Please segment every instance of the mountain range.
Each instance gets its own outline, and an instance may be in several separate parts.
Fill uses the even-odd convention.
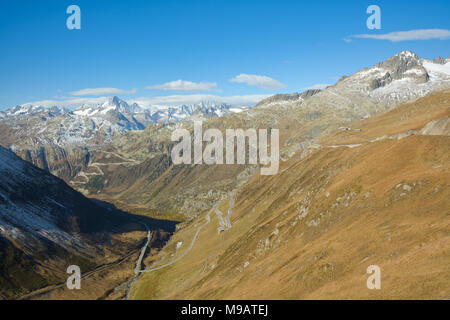
[[[29,139],[36,138],[28,144],[41,145],[52,143],[62,146],[75,145],[96,146],[110,142],[113,135],[125,133],[132,130],[142,130],[151,123],[173,123],[192,117],[199,120],[221,116],[236,112],[240,112],[247,109],[247,107],[234,107],[230,105],[213,103],[209,104],[203,102],[198,104],[173,106],[152,106],[144,108],[135,103],[130,105],[125,101],[116,96],[106,99],[103,103],[93,104],[87,104],[74,108],[61,107],[57,106],[49,107],[28,104],[16,106],[1,113],[0,119],[5,127],[8,126],[17,135],[21,134]],[[28,136],[21,129],[26,126]]]
[[[72,110],[59,107],[18,106],[0,114],[0,247],[0,276],[2,297],[54,298],[59,297],[159,299],[171,298],[240,299],[390,298],[448,298],[448,235],[450,128],[450,58],[424,59],[409,51],[404,51],[388,59],[350,75],[323,89],[271,96],[250,109],[212,104],[148,109],[113,97],[98,105],[85,105]],[[173,165],[171,158],[173,129],[193,130],[193,120],[202,120],[204,129],[280,129],[280,171],[272,176],[260,176],[258,165]],[[95,273],[87,283],[90,289],[76,294],[57,285],[64,279],[64,267],[74,261]],[[370,291],[366,286],[366,267],[378,264],[383,271],[383,290]],[[92,280],[104,278],[103,285]]]
[[[198,214],[190,221],[182,224],[166,246],[158,254],[159,260],[144,260],[147,270],[134,287],[130,296],[134,299],[330,299],[448,299],[450,292],[448,281],[449,273],[450,155],[450,92],[448,88],[399,105],[389,111],[355,122],[319,139],[281,164],[279,173],[273,176],[261,176],[258,171],[239,187],[229,191],[223,199]],[[381,271],[381,290],[369,290],[367,285],[369,266],[378,266]]]
[[[194,119],[201,120],[224,115],[245,110],[247,107],[233,107],[227,104],[203,103],[192,105],[183,105],[172,107],[166,107],[156,106],[152,108],[143,108],[135,103],[130,105],[117,97],[111,97],[101,104],[89,105],[83,105],[73,110],[56,106],[48,108],[40,106],[30,105],[15,106],[2,114],[0,118],[0,135],[1,145],[12,150],[24,159],[68,181],[72,178],[84,167],[90,156],[90,150],[102,147],[111,142],[113,137],[121,135],[134,130],[144,130],[149,124],[158,123],[171,123],[180,121],[184,119]]]
[[[440,59],[432,60],[422,59],[412,52],[402,52],[369,68],[361,70],[350,76],[341,78],[337,83],[322,90],[311,90],[301,93],[275,95],[262,101],[249,110],[218,118],[211,118],[203,123],[204,129],[211,128],[219,129],[223,132],[229,128],[257,129],[276,128],[280,129],[280,158],[285,161],[299,153],[306,156],[319,139],[349,125],[351,123],[390,110],[402,102],[417,98],[450,85],[449,59]],[[103,200],[112,201],[123,206],[128,210],[143,208],[152,211],[176,212],[191,216],[198,210],[210,206],[246,180],[256,170],[255,166],[244,165],[224,166],[193,165],[173,166],[170,157],[170,151],[173,145],[170,139],[171,132],[176,128],[186,128],[193,131],[192,122],[187,119],[176,124],[150,124],[145,130],[130,132],[117,138],[102,149],[92,153],[89,162],[69,183],[87,195],[99,195]]]

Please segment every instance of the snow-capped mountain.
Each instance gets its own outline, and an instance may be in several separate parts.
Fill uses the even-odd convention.
[[[355,121],[370,117],[393,108],[404,102],[425,96],[433,91],[450,87],[450,58],[438,58],[433,60],[421,58],[411,51],[403,51],[383,61],[358,71],[351,75],[342,77],[336,84],[327,87],[320,91],[312,91],[299,94],[283,94],[270,97],[264,100],[243,115],[247,121],[257,121],[271,127],[279,126],[280,120],[279,114],[289,114],[290,120],[300,123],[305,128],[303,132],[297,131],[292,138],[285,142],[289,149],[286,153],[287,157],[303,149],[321,136]]]
[[[403,51],[387,60],[367,69],[362,70],[355,74],[352,80],[360,84],[359,90],[369,94],[370,97],[381,102],[386,100],[397,101],[403,101],[422,96],[439,87],[444,87],[450,84],[450,58],[445,59],[439,58],[434,60],[422,59],[412,52],[408,51]]]
[[[421,58],[411,51],[403,51],[398,54],[369,68],[365,68],[349,76],[343,76],[335,85],[331,85],[319,92],[316,90],[305,98],[305,94],[278,95],[265,99],[251,110],[256,113],[258,109],[296,106],[301,105],[306,107],[341,110],[345,109],[356,118],[361,115],[367,117],[381,111],[389,109],[401,102],[424,96],[434,90],[450,86],[450,58],[439,58],[432,60]]]
[[[201,102],[203,103],[195,104],[183,105],[176,107],[169,107],[165,109],[160,109],[156,111],[152,114],[152,120],[155,122],[177,122],[183,120],[187,118],[192,117],[197,120],[203,120],[209,118],[216,117],[220,117],[229,114],[234,113],[238,113],[249,109],[245,106],[240,106],[234,107],[230,105],[226,104],[214,103],[209,103]]]
[[[227,104],[203,103],[193,105],[142,107],[136,103],[129,104],[117,97],[112,97],[99,104],[89,105],[83,105],[74,109],[58,107],[47,108],[40,106],[28,105],[16,106],[0,114],[0,145],[12,150],[22,158],[31,162],[37,166],[65,179],[73,178],[86,164],[89,160],[89,153],[91,149],[101,147],[111,142],[113,138],[134,130],[143,130],[151,123],[172,123],[191,118],[197,120],[201,120],[213,117],[218,117],[228,114],[245,110],[245,107],[233,107]]]
[[[119,112],[124,113],[141,113],[145,111],[136,104],[131,105],[115,96],[105,101],[104,103],[96,105],[84,105],[78,108],[74,112],[74,114],[85,116],[104,115],[111,111]]]
[[[86,168],[91,156],[90,152],[111,142],[115,137],[134,130],[142,130],[153,123],[173,123],[185,120],[202,120],[240,112],[249,108],[211,102],[190,105],[168,106],[139,104],[136,100],[129,104],[115,96],[97,104],[84,105],[71,110],[59,107],[47,108],[29,105],[17,106],[0,115],[0,144],[12,150],[21,157],[46,170],[70,182],[80,171]],[[351,76],[343,77],[334,85],[329,86],[323,90],[309,90],[300,94],[276,95],[262,101],[255,107],[241,113],[239,117],[250,123],[255,123],[255,127],[262,125],[273,127],[278,125],[279,118],[288,114],[291,121],[297,119],[306,126],[311,120],[318,123],[304,135],[300,135],[290,140],[294,149],[301,145],[307,137],[315,137],[325,130],[331,130],[333,124],[339,127],[349,122],[371,116],[394,107],[401,102],[420,97],[434,90],[450,86],[450,59],[439,58],[434,60],[424,59],[409,51],[404,51],[369,68],[362,69]]]
[[[65,109],[60,107],[54,106],[50,108],[46,108],[41,106],[25,105],[20,105],[13,107],[3,113],[5,117],[11,118],[19,116],[28,115],[32,115],[37,114],[41,112],[47,112],[52,115],[58,115],[68,111],[68,110]]]
[[[3,146],[8,142],[16,146],[27,144],[31,146],[46,144],[50,143],[61,146],[68,145],[98,146],[109,142],[114,135],[125,133],[132,130],[142,130],[151,123],[162,123],[177,122],[192,117],[199,119],[218,117],[228,114],[245,110],[245,107],[235,107],[225,104],[209,104],[203,103],[192,105],[184,105],[168,107],[143,108],[136,103],[130,105],[125,101],[117,97],[111,97],[102,103],[94,105],[83,105],[73,110],[56,106],[49,108],[30,105],[15,106],[0,115],[0,126],[5,129],[9,127],[10,134],[8,135],[11,139],[1,141]],[[13,136],[20,137],[20,144],[14,141]]]

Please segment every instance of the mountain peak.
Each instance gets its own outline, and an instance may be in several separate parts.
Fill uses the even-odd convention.
[[[420,62],[420,58],[418,55],[411,51],[402,51],[397,54],[391,57],[380,64],[385,64],[385,65],[390,63],[393,62],[396,64],[404,64],[406,63],[410,65],[415,64],[419,64]]]
[[[420,59],[418,55],[415,53],[411,51],[407,50],[406,51],[402,51],[395,56],[397,56],[407,58]]]
[[[113,96],[108,98],[108,102],[110,102],[110,103],[118,105],[119,104],[124,101],[122,100],[117,96]]]
[[[388,74],[384,75],[388,78],[393,78],[386,82],[391,83],[391,80],[398,79],[402,79],[408,72],[408,77],[415,76],[414,72],[416,72],[420,82],[424,82],[428,81],[427,71],[423,68],[420,57],[411,51],[402,51],[394,56],[376,65],[375,67],[384,69]],[[380,79],[376,79],[377,81]]]

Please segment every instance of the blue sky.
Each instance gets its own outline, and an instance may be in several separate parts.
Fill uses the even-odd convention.
[[[85,89],[116,88],[119,96],[126,99],[145,97],[177,96],[181,102],[187,94],[200,98],[204,95],[233,96],[236,103],[242,102],[236,97],[301,91],[310,86],[335,83],[338,78],[379,62],[403,50],[412,50],[422,57],[450,56],[450,38],[393,42],[388,40],[350,38],[351,35],[363,34],[376,35],[422,29],[450,29],[450,0],[424,1],[346,1],[256,0],[212,0],[110,1],[97,0],[45,1],[1,0],[0,5],[0,110],[18,104],[48,100],[92,99],[100,95],[108,96],[110,92],[88,90],[76,92]],[[67,7],[74,4],[81,8],[81,30],[68,30],[66,26]],[[381,30],[368,30],[366,8],[373,3],[381,8]],[[161,90],[177,79],[185,82],[172,83],[173,90]],[[273,79],[259,78],[254,75]]]

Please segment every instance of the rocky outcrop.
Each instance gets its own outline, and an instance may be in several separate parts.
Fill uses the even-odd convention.
[[[385,79],[375,79],[379,81],[381,85],[386,80],[388,85],[392,80],[397,80],[402,79],[406,77],[413,78],[420,83],[423,83],[429,81],[429,76],[426,70],[423,66],[419,57],[414,53],[408,51],[404,51],[394,56],[385,61],[378,64],[376,66],[383,69],[387,71]],[[379,88],[375,86],[374,89]]]
[[[421,130],[420,129],[420,134],[425,135],[442,135],[449,136],[450,134],[450,116],[449,118],[448,116],[443,118],[431,121]]]
[[[391,75],[388,71],[383,77],[374,79],[370,82],[370,89],[373,90],[383,87],[391,83],[393,79],[391,76]]]

